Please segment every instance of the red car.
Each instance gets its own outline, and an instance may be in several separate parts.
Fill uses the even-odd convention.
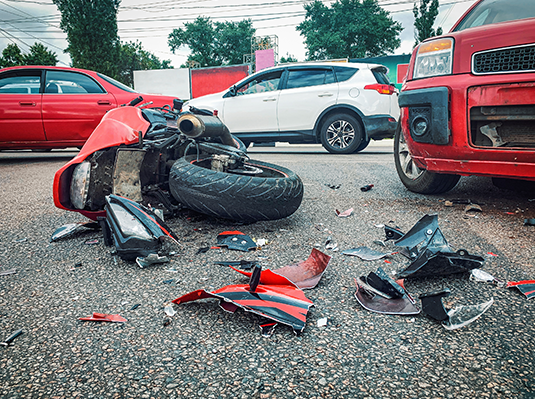
[[[499,181],[505,179],[535,180],[535,0],[480,0],[472,6],[454,26],[448,34],[428,39],[415,48],[399,100],[401,109],[400,126],[396,134],[394,148],[396,169],[404,185],[411,191],[427,194],[446,192],[454,187],[461,176],[476,175],[493,177]]]
[[[93,131],[107,111],[129,102],[138,97],[139,93],[107,76],[93,71],[63,67],[39,66],[23,66],[0,69],[0,149],[47,149],[73,147],[81,147]],[[143,103],[152,102],[149,107],[172,105],[173,97],[157,95],[143,95]]]

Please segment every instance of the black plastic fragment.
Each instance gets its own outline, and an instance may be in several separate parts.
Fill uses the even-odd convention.
[[[386,241],[391,240],[398,240],[402,238],[405,234],[399,228],[386,225],[385,224],[384,229],[385,229]]]
[[[237,267],[242,270],[249,270],[254,267],[258,265],[258,261],[253,261],[241,260],[239,261],[222,261],[214,262],[214,264],[224,266],[228,266]]]
[[[249,283],[249,288],[250,292],[255,292],[257,288],[260,281],[261,274],[262,268],[260,265],[256,265],[251,275]]]
[[[422,302],[422,310],[425,314],[434,319],[438,321],[444,321],[449,319],[447,312],[442,302],[442,298],[447,297],[452,293],[448,288],[444,290],[430,293],[419,296]]]

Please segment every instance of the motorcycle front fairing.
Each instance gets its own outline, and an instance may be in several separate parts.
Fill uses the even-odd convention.
[[[105,115],[101,121],[80,151],[78,155],[56,172],[53,185],[53,194],[55,206],[62,209],[78,212],[91,219],[95,220],[100,216],[105,216],[104,210],[98,210],[94,211],[83,209],[77,209],[73,204],[71,197],[71,183],[73,174],[77,166],[88,160],[90,157],[98,151],[114,147],[130,145],[138,143],[140,134],[143,137],[151,124],[143,118],[142,112],[139,108],[128,106],[112,109]],[[87,183],[82,178],[82,185]]]

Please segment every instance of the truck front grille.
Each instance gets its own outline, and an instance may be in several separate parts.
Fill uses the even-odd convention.
[[[530,45],[490,50],[473,54],[472,65],[472,72],[477,75],[484,74],[509,73],[518,72],[526,72],[535,71],[535,44]]]

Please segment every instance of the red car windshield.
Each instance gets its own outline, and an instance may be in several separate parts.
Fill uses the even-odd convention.
[[[535,0],[485,0],[476,5],[467,16],[457,25],[453,31],[461,31],[470,28],[497,23],[530,18],[535,18]]]

